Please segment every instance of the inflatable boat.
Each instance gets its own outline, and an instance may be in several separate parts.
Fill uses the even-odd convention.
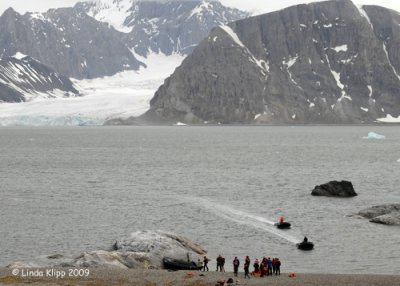
[[[275,223],[275,226],[280,229],[289,229],[291,228],[291,224],[288,222],[278,222],[280,223]]]
[[[302,242],[297,244],[298,249],[303,250],[312,250],[314,248],[314,244],[312,242],[304,241]]]
[[[194,261],[189,262],[187,261],[174,259],[169,257],[164,257],[163,260],[164,267],[165,269],[174,270],[197,270],[201,268],[201,267],[197,265]]]

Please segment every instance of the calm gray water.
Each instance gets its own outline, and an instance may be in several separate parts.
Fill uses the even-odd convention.
[[[57,253],[78,254],[82,251],[108,248],[113,240],[137,230],[165,230],[184,235],[207,248],[212,259],[220,253],[226,257],[229,265],[235,254],[241,258],[248,254],[253,260],[262,256],[281,257],[283,271],[306,272],[399,274],[400,268],[400,228],[373,224],[365,220],[346,216],[365,207],[383,203],[400,202],[400,134],[398,126],[313,127],[137,127],[107,128],[0,128],[0,266],[15,261],[31,261],[39,256]],[[313,186],[333,180],[351,180],[360,196],[349,199],[312,197],[310,193]],[[305,235],[316,244],[315,250],[307,253],[296,250],[295,243]],[[290,231],[278,231],[268,223],[277,220],[282,215],[294,224]],[[387,140],[370,140],[362,139],[370,130],[387,136]]]

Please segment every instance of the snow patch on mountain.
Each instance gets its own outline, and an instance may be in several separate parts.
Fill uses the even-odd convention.
[[[13,56],[13,57],[19,60],[21,60],[26,57],[28,56],[22,53],[18,52]]]
[[[243,43],[238,36],[232,29],[232,28],[226,25],[221,25],[220,28],[227,33],[236,44],[241,47],[248,56],[249,57],[249,61],[253,62],[254,64],[258,66],[262,75],[267,77],[267,76],[269,72],[269,63],[261,59],[257,59],[252,53]]]
[[[154,53],[149,55],[146,59],[147,68],[142,68],[138,71],[124,71],[113,76],[93,79],[73,80],[74,85],[83,96],[71,98],[53,98],[49,99],[37,98],[28,102],[18,103],[4,103],[0,104],[0,126],[13,126],[17,125],[32,126],[50,125],[53,126],[63,126],[102,125],[105,120],[116,118],[124,118],[132,116],[139,116],[148,110],[150,106],[150,101],[156,90],[163,82],[164,78],[168,77],[174,70],[183,61],[184,57],[176,54],[169,56]]]
[[[200,18],[202,17],[202,13],[205,11],[210,11],[212,10],[212,6],[209,2],[205,1],[203,1],[199,4],[201,5],[196,6],[191,12],[188,18],[190,18],[194,16],[196,16]]]
[[[119,31],[125,33],[131,32],[133,27],[129,27],[125,25],[125,21],[132,12],[131,9],[133,4],[133,0],[101,0],[99,1],[90,1],[91,7],[89,11],[88,10],[88,15],[92,17],[101,22],[105,22],[109,24]]]
[[[400,123],[400,116],[396,118],[389,114],[387,114],[386,117],[382,118],[378,118],[377,120],[378,122],[387,123]]]

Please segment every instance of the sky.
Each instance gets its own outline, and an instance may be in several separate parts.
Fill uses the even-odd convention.
[[[315,0],[219,0],[225,5],[249,11],[258,14],[274,11],[297,4],[316,2]],[[2,14],[7,8],[12,7],[20,13],[24,13],[28,11],[33,12],[42,12],[48,10],[49,8],[66,7],[71,7],[79,0],[0,0],[0,14]],[[400,11],[400,1],[396,0],[353,0],[354,3],[360,5],[378,5]]]

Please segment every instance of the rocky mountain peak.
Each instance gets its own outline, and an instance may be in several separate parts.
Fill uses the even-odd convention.
[[[75,8],[85,12],[99,21],[108,23],[121,32],[125,33],[128,45],[135,53],[141,56],[146,56],[152,52],[158,53],[159,52],[169,55],[173,53],[189,54],[192,50],[209,32],[213,27],[247,17],[247,13],[234,9],[223,6],[219,1],[198,0],[188,1],[179,1],[175,0],[163,1],[148,1],[140,0],[138,1],[126,0],[120,1],[105,1],[83,2],[76,4]]]

